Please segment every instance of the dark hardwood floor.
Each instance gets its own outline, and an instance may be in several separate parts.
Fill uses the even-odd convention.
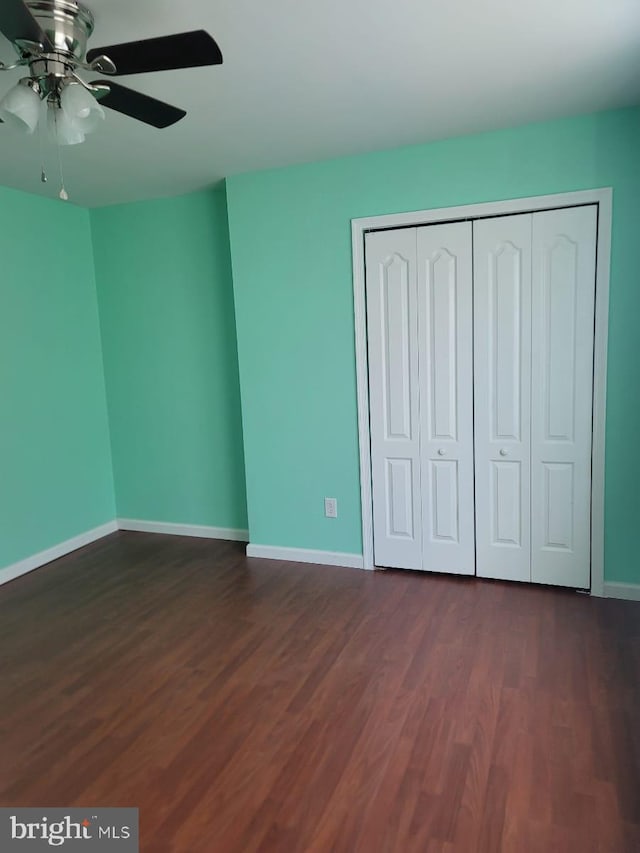
[[[639,853],[640,843],[640,605],[538,587],[398,572],[379,573],[247,559],[238,544],[121,532],[0,589],[0,806],[139,806],[143,851],[226,853],[319,851],[425,853],[529,853]]]

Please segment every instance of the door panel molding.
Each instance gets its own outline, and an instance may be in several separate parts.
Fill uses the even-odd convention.
[[[475,395],[474,411],[476,558],[478,576],[499,579],[526,581],[531,579],[530,417],[531,413],[531,273],[532,214],[517,214],[511,216],[477,220],[473,227],[474,249],[474,353],[473,376]]]
[[[531,501],[537,511],[532,514],[532,539],[531,578],[534,582],[588,588],[590,583],[590,556],[593,366],[595,280],[597,209],[594,205],[570,209],[541,212],[533,216],[532,378],[531,465]]]
[[[473,288],[472,244],[472,226],[469,221],[418,228],[417,232],[421,443],[423,561],[423,570],[472,575],[475,571],[473,467],[472,294]]]
[[[380,566],[422,569],[422,550],[420,450],[416,229],[407,229],[400,232],[384,231],[368,235],[366,261],[368,310],[367,315],[371,378],[371,409],[376,415],[372,418],[371,439],[372,476],[376,560]]]

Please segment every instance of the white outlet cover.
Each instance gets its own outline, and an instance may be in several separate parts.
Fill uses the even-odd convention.
[[[328,518],[337,518],[337,499],[333,498],[325,498],[325,516]]]

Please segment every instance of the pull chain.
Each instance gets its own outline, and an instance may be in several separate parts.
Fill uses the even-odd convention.
[[[41,166],[41,181],[43,184],[48,182],[48,178],[46,173],[45,160],[44,123],[41,119],[38,124],[38,132]],[[47,104],[45,100],[45,109]]]
[[[59,198],[64,201],[68,201],[69,197],[64,185],[64,176],[62,164],[61,147],[58,141],[57,124],[57,107],[55,107],[54,119],[56,131],[56,142],[58,161],[60,180],[60,187]]]

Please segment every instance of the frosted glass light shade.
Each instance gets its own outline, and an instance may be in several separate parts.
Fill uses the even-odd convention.
[[[40,113],[41,102],[40,96],[29,86],[18,82],[4,97],[0,102],[0,118],[8,124],[32,134],[37,126]]]
[[[54,103],[48,103],[47,118],[47,127],[50,138],[58,145],[72,145],[79,144],[85,141],[85,135],[77,122],[72,119],[60,108]]]
[[[105,116],[104,111],[90,92],[85,89],[80,83],[68,83],[62,91],[60,102],[61,109],[68,121],[72,122],[83,134],[92,131]]]

